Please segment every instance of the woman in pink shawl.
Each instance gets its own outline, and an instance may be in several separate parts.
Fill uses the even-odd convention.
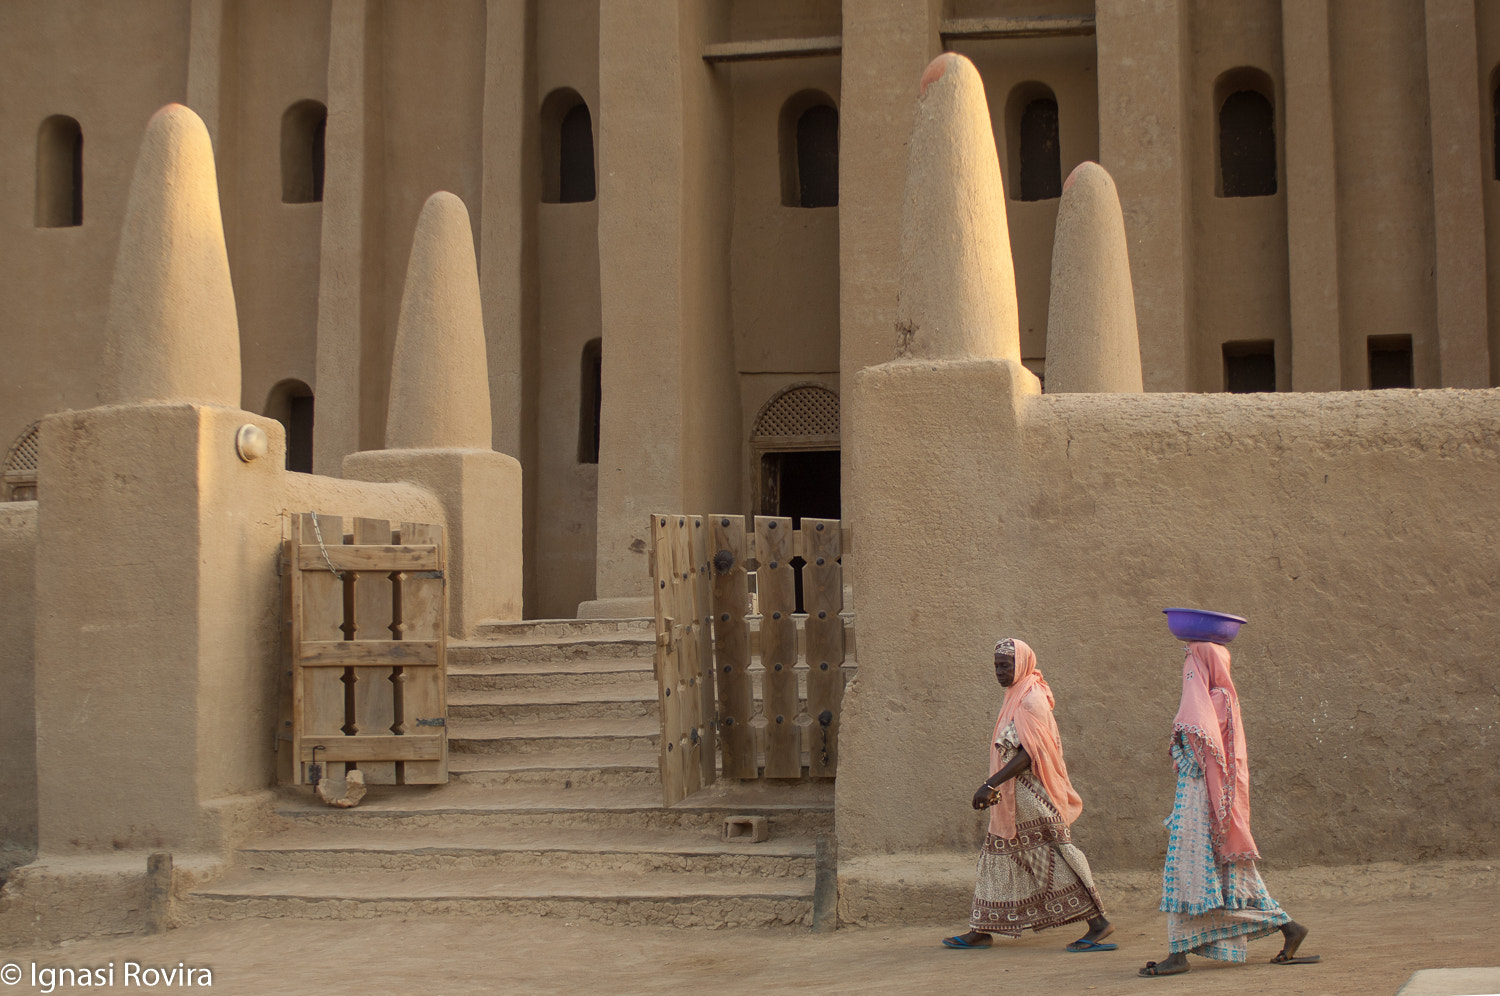
[[[1181,703],[1174,722],[1170,751],[1179,779],[1173,812],[1166,822],[1170,834],[1160,910],[1168,913],[1169,954],[1162,962],[1148,962],[1139,973],[1147,977],[1188,972],[1187,952],[1223,961],[1245,962],[1247,941],[1280,931],[1285,939],[1281,952],[1271,961],[1277,964],[1304,964],[1318,961],[1320,957],[1295,954],[1308,930],[1291,919],[1268,893],[1254,863],[1260,857],[1250,831],[1249,780],[1245,738],[1237,693],[1230,677],[1230,654],[1224,646],[1194,641],[1186,645]]]
[[[991,947],[993,933],[1019,937],[1022,933],[1087,920],[1088,934],[1066,946],[1070,952],[1113,951],[1118,945],[1102,941],[1114,929],[1105,916],[1085,855],[1071,843],[1070,825],[1082,811],[1081,800],[1068,779],[1058,728],[1053,716],[1054,698],[1030,647],[1020,640],[1006,639],[996,645],[994,659],[995,677],[1006,692],[990,744],[990,777],[973,793],[972,808],[990,810],[989,830],[980,853],[969,933],[943,939],[948,948]]]

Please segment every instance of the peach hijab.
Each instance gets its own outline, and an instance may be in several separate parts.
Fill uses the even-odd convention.
[[[1082,804],[1069,779],[1064,761],[1059,731],[1053,715],[1054,697],[1041,672],[1037,669],[1035,652],[1020,639],[1006,639],[996,644],[996,652],[1013,651],[1016,663],[1014,682],[1006,689],[990,746],[990,776],[996,774],[1003,765],[1002,755],[996,743],[1008,725],[1014,721],[1021,742],[1031,760],[1031,772],[1043,786],[1064,823],[1069,825],[1081,814]],[[996,801],[990,810],[989,832],[1006,840],[1016,837],[1014,780],[1008,780],[996,791]]]
[[[1173,733],[1191,750],[1206,775],[1213,845],[1217,858],[1222,863],[1260,858],[1250,830],[1249,778],[1245,737],[1237,693],[1230,676],[1230,654],[1224,646],[1206,642],[1189,642],[1186,647],[1181,704],[1174,720]]]

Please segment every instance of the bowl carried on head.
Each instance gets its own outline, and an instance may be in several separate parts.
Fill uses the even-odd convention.
[[[1167,608],[1162,611],[1167,615],[1168,627],[1172,634],[1179,639],[1190,642],[1211,642],[1223,645],[1232,641],[1242,625],[1248,622],[1245,618],[1220,612],[1185,608]]]

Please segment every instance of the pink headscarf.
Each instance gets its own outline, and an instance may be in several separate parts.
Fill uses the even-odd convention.
[[[1179,733],[1206,774],[1213,845],[1220,863],[1260,858],[1250,830],[1249,780],[1246,745],[1237,693],[1230,677],[1230,654],[1224,646],[1205,642],[1191,642],[1186,646],[1181,704],[1174,720],[1174,738]]]
[[[1003,766],[1001,752],[995,744],[1008,724],[1014,721],[1022,744],[1031,760],[1031,772],[1040,781],[1065,824],[1071,824],[1081,812],[1082,804],[1068,777],[1058,728],[1053,715],[1054,699],[1049,686],[1036,666],[1036,657],[1029,645],[1018,639],[998,643],[997,653],[1006,642],[1013,644],[1016,664],[1014,682],[1006,689],[990,746],[990,776],[996,774]],[[1016,837],[1014,780],[1006,780],[997,791],[997,800],[990,812],[989,832],[1007,840]]]

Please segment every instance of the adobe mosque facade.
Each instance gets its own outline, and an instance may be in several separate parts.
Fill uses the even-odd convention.
[[[405,267],[420,209],[434,191],[452,191],[468,209],[478,261],[494,445],[523,467],[525,616],[648,615],[647,514],[661,510],[837,515],[849,469],[838,397],[857,371],[889,360],[899,344],[899,236],[915,80],[942,49],[967,55],[982,75],[1004,180],[1023,363],[1044,380],[1053,242],[1064,176],[1088,159],[1110,171],[1123,209],[1146,392],[1335,391],[1388,387],[1490,387],[1500,382],[1500,188],[1495,157],[1500,5],[1465,0],[688,0],[180,0],[53,0],[0,5],[0,342],[0,447],[8,450],[4,497],[25,500],[40,491],[31,428],[46,414],[105,403],[99,355],[131,172],[149,116],[167,102],[185,103],[205,121],[213,141],[241,346],[240,405],[288,426],[288,467],[337,477],[347,455],[382,448]]]

